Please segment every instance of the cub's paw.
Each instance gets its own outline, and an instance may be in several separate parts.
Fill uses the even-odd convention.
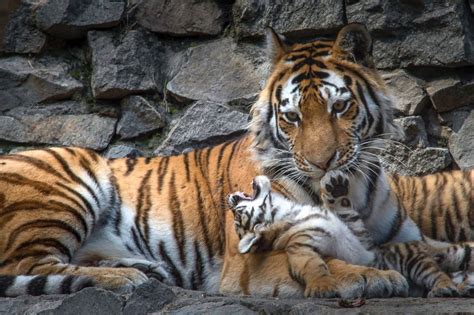
[[[474,298],[474,272],[469,272],[461,271],[453,274],[452,275],[452,279],[453,281],[456,285],[460,295],[463,297],[467,297]]]
[[[348,208],[352,206],[351,202],[349,198],[349,179],[348,175],[340,171],[330,171],[322,178],[320,182],[321,192],[321,197],[324,205],[331,210],[338,209],[339,207]]]

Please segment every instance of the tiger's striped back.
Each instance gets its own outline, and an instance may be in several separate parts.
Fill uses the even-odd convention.
[[[410,177],[393,175],[389,177],[391,186],[408,215],[413,219],[425,235],[429,237],[440,241],[459,242],[474,240],[474,170],[469,171],[451,171],[416,177]]]

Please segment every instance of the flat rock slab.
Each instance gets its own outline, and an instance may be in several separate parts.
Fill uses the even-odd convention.
[[[381,155],[381,161],[384,168],[390,173],[394,173],[407,176],[416,176],[429,174],[445,170],[452,164],[452,158],[448,149],[435,147],[421,148],[412,149],[402,144],[390,144]]]
[[[474,308],[474,299],[458,299],[454,298],[446,299],[399,298],[366,300],[363,306],[356,308],[342,308],[337,299],[282,299],[215,295],[197,291],[189,291],[178,288],[168,287],[157,281],[150,280],[137,288],[131,295],[119,295],[101,289],[87,288],[77,293],[66,295],[44,296],[37,297],[27,296],[0,299],[0,314],[39,314],[62,315],[66,314],[77,315],[112,314],[316,314],[340,314],[381,313],[390,314],[394,313],[413,314],[432,314],[434,309],[437,313],[470,313]]]
[[[103,117],[93,114],[81,114],[79,115],[54,115],[46,117],[42,115],[28,115],[17,118],[9,116],[0,116],[0,139],[13,142],[24,143],[37,143],[53,145],[72,146],[77,146],[86,147],[97,150],[105,149],[109,143],[115,130],[116,118]]]
[[[266,27],[273,27],[277,32],[281,32],[286,34],[291,33],[295,35],[318,34],[324,34],[335,31],[344,24],[344,6],[343,1],[333,0],[300,0],[290,1],[280,0],[272,1],[250,0],[237,0],[234,5],[233,10],[233,18],[236,25],[237,34],[241,37],[260,36],[264,34]]]
[[[469,115],[463,122],[461,128],[457,132],[453,133],[449,141],[449,148],[453,156],[455,161],[459,167],[465,169],[469,169],[474,168],[474,109],[471,110]]]
[[[428,94],[426,92],[423,86],[423,82],[403,70],[399,70],[392,72],[383,74],[383,77],[386,83],[393,95],[394,105],[395,110],[406,115],[417,115],[422,111],[429,102]]]
[[[15,0],[16,1],[8,0],[0,4],[0,52],[27,54],[28,53],[38,53],[42,50],[46,43],[46,35],[41,32],[36,26],[33,16],[33,10],[32,5],[25,1]]]
[[[221,8],[217,1],[211,0],[175,0],[171,1],[165,0],[146,0],[140,2],[138,6],[137,19],[138,23],[144,27],[154,32],[177,36],[213,35],[217,35],[222,31],[226,18],[225,13]]]
[[[427,91],[435,108],[439,113],[449,111],[461,107],[469,105],[474,106],[474,75],[466,80],[463,80],[459,77],[454,75],[452,76],[444,76],[428,82]]]
[[[175,75],[167,85],[167,90],[179,98],[191,100],[204,100],[224,103],[231,102],[245,101],[256,96],[261,89],[266,75],[266,67],[262,49],[249,44],[243,44],[239,45],[230,38],[225,38],[190,48],[187,53],[187,60],[180,66]]]
[[[80,91],[83,87],[82,83],[74,78],[69,74],[70,66],[62,60],[50,57],[46,58],[29,58],[14,56],[0,59],[0,112],[6,110],[19,106],[33,105],[37,103],[54,101],[68,99],[76,92]]]
[[[364,0],[360,1],[347,1],[346,10],[348,22],[357,22],[365,24],[374,35],[374,58],[378,68],[392,68],[412,66],[457,66],[474,64],[474,49],[472,45],[465,44],[474,41],[474,22],[469,8],[464,1],[379,1]]]
[[[228,139],[234,135],[242,134],[246,127],[248,120],[248,115],[222,104],[212,102],[200,101],[194,104],[190,107],[179,121],[176,122],[166,138],[154,153],[160,155],[164,155],[177,154],[195,148],[203,147],[222,142],[223,139]]]
[[[130,31],[125,34],[118,34],[114,32],[106,31],[90,31],[88,34],[88,42],[92,52],[92,64],[93,68],[91,84],[94,97],[100,99],[119,99],[133,93],[148,92],[155,89],[155,64],[152,49],[148,46],[148,42],[144,34],[139,31]]]
[[[152,132],[165,126],[165,118],[164,109],[161,108],[153,102],[146,99],[140,96],[131,96],[121,100],[122,116],[117,125],[117,132],[121,137],[123,139],[129,139]]]
[[[102,0],[98,1],[68,0],[44,0],[40,2],[36,12],[36,22],[40,29],[55,36],[70,39],[77,38],[85,36],[88,30],[93,29],[113,27],[119,23],[124,12],[125,4],[124,0]]]

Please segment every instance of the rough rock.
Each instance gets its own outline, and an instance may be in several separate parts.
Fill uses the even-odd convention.
[[[139,157],[143,156],[143,153],[135,148],[129,146],[123,145],[115,145],[108,148],[104,155],[105,157],[110,159],[123,158],[127,157],[128,158]]]
[[[164,111],[152,102],[140,96],[130,96],[130,97],[123,99],[121,103],[122,116],[117,125],[117,132],[121,137],[123,139],[129,139],[152,132],[163,127],[165,123]]]
[[[147,314],[161,310],[166,304],[168,304],[174,300],[176,296],[170,288],[158,281],[154,280],[151,280],[139,286],[133,293],[127,301],[126,305],[123,310],[123,315]]]
[[[213,102],[199,101],[194,104],[188,109],[184,115],[174,126],[169,133],[167,137],[160,146],[154,153],[160,155],[167,155],[180,153],[196,147],[202,147],[217,143],[227,138],[240,134],[245,130],[248,120],[248,115],[232,109],[227,106]]]
[[[411,116],[407,117],[399,118],[394,120],[395,124],[399,126],[400,130],[404,132],[401,140],[404,144],[415,147],[424,147],[428,146],[428,140],[427,133],[425,128],[425,124],[421,116]]]
[[[348,1],[346,7],[347,18],[349,22],[358,22],[366,24],[374,37],[374,56],[377,66],[381,68],[389,68],[413,66],[456,66],[474,64],[474,23],[465,1],[438,0],[434,1],[382,1],[363,0],[359,1]]]
[[[81,1],[73,0],[46,0],[40,2],[36,12],[36,21],[39,28],[44,31],[58,37],[69,39],[81,37],[85,36],[88,30],[102,28],[108,28],[117,25],[120,21],[125,8],[125,2],[122,0]]]
[[[205,100],[217,102],[229,102],[248,101],[257,95],[263,85],[266,74],[266,68],[265,59],[262,55],[262,49],[249,44],[243,44],[239,45],[229,38],[214,41],[191,48],[187,53],[187,59],[167,85],[167,90],[178,97],[190,100]]]
[[[465,120],[460,129],[451,136],[449,143],[449,148],[452,154],[457,165],[461,168],[465,169],[474,168],[474,110],[471,110],[470,114]]]
[[[450,119],[444,120],[439,113],[437,113],[432,107],[425,110],[422,114],[423,119],[425,123],[425,128],[427,133],[430,146],[439,147],[446,147],[453,131],[451,127],[454,122],[450,122]],[[447,114],[451,115],[451,112],[447,112]],[[455,124],[458,125],[457,121]]]
[[[13,142],[24,143],[30,143],[86,147],[98,150],[106,148],[112,138],[115,128],[116,118],[104,117],[94,114],[55,114],[45,115],[45,113],[36,113],[28,115],[8,116],[0,116],[0,139]]]
[[[270,26],[278,32],[287,34],[292,33],[293,35],[322,34],[333,32],[339,28],[344,24],[344,6],[343,1],[327,0],[298,0],[289,2],[282,0],[273,1],[267,0],[237,0],[234,5],[233,10],[233,17],[237,33],[240,37],[257,36],[263,35],[266,27]]]
[[[415,176],[438,172],[446,169],[453,161],[448,149],[431,147],[427,148],[421,148],[411,149],[405,145],[390,144],[382,154],[381,159],[383,167],[390,173],[395,173],[400,175]]]
[[[167,0],[146,0],[139,3],[136,17],[139,24],[148,29],[154,32],[177,36],[212,35],[218,35],[222,30],[226,19],[223,11],[217,1],[211,0],[175,0],[171,1]]]
[[[155,88],[155,69],[153,55],[145,35],[139,31],[130,31],[123,35],[117,34],[115,32],[101,31],[90,31],[88,34],[88,42],[92,52],[92,64],[93,68],[91,84],[94,97],[101,99],[120,99],[127,95],[135,93],[151,91]]]
[[[448,76],[444,77],[438,78],[429,82],[427,87],[427,91],[435,108],[439,112],[443,112],[468,105],[474,104],[474,78],[467,81],[462,80],[456,76]]]
[[[405,115],[418,115],[424,108],[429,100],[427,93],[424,89],[421,81],[402,69],[394,72],[384,74],[383,77],[391,91],[394,97],[394,106],[395,110],[404,114]]]
[[[470,313],[474,307],[474,299],[448,298],[433,298],[429,299],[415,298],[367,299],[362,307],[351,309],[340,307],[337,299],[290,299],[262,298],[246,296],[229,296],[213,294],[197,291],[189,291],[174,287],[168,287],[156,281],[151,280],[141,285],[130,295],[118,295],[111,292],[95,288],[87,288],[75,294],[34,297],[30,296],[22,296],[15,298],[0,298],[0,314],[22,314],[61,315],[65,314],[82,315],[109,314],[252,314],[330,314],[365,313],[375,314],[382,313],[426,314],[431,313],[433,309],[440,313]]]
[[[33,17],[31,5],[25,1],[17,0],[7,0],[0,3],[0,52],[25,54],[30,53],[38,53],[42,50],[46,43],[46,37],[36,26]]]
[[[0,112],[9,109],[22,105],[30,105],[43,102],[48,102],[66,99],[70,98],[75,92],[79,91],[83,88],[83,84],[69,75],[70,66],[62,60],[54,58],[49,58],[33,59],[16,56],[0,59]]]
[[[441,119],[443,124],[450,128],[453,132],[458,132],[459,130],[463,125],[466,120],[474,109],[474,106],[471,105],[469,106],[462,107],[448,112],[444,112],[440,114]]]

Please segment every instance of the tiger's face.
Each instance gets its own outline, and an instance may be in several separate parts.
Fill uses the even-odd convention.
[[[272,32],[268,35],[274,58],[273,71],[262,94],[253,109],[253,124],[256,137],[256,148],[265,167],[278,174],[290,174],[298,180],[302,178],[319,179],[328,171],[336,169],[350,171],[365,159],[369,160],[375,153],[371,151],[375,146],[373,139],[382,135],[394,132],[390,101],[383,81],[374,68],[370,54],[371,40],[366,28],[358,24],[352,24],[343,28],[339,33],[336,40],[320,40],[304,44],[288,45],[282,36]]]

